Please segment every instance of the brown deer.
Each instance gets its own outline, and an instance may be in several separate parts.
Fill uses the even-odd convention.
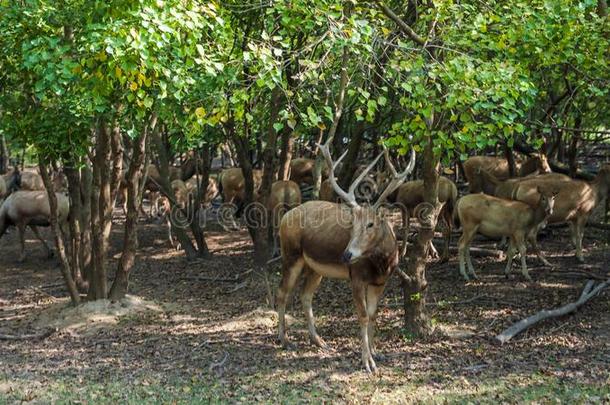
[[[513,199],[531,204],[536,198],[536,192],[539,188],[546,192],[550,190],[558,190],[557,201],[553,213],[548,219],[547,223],[560,223],[567,222],[570,227],[572,242],[576,250],[576,257],[579,262],[583,262],[582,249],[582,242],[585,226],[592,211],[603,199],[608,197],[610,189],[610,164],[604,164],[593,181],[589,182],[578,180],[563,181],[538,179],[534,178],[522,181],[514,191]],[[539,254],[538,247],[534,239],[534,247]]]
[[[223,199],[223,205],[221,208],[220,217],[223,219],[230,217],[233,229],[238,228],[235,218],[240,216],[243,209],[243,202],[245,198],[245,179],[241,168],[230,168],[222,171],[219,176],[219,191]],[[257,194],[262,181],[263,170],[253,169],[254,191],[254,200],[258,198]],[[229,207],[228,204],[235,204],[237,209],[234,215],[226,215],[226,211]],[[226,230],[229,228],[223,223],[221,223],[222,227]]]
[[[13,171],[4,175],[0,176],[0,203],[9,195],[13,192],[17,190],[21,187],[21,173],[16,166]]]
[[[25,259],[25,231],[26,225],[30,227],[36,236],[43,244],[47,252],[49,257],[52,256],[52,250],[39,233],[37,226],[50,226],[50,209],[47,191],[17,191],[8,196],[0,208],[0,238],[3,236],[9,226],[13,225],[17,227],[19,235],[21,251],[18,261],[21,262]],[[61,227],[66,226],[69,212],[69,200],[67,196],[62,193],[56,193],[58,205],[58,223]]]
[[[526,266],[526,239],[535,238],[536,230],[553,212],[556,193],[549,195],[544,194],[541,189],[537,189],[537,197],[535,203],[531,206],[522,202],[503,199],[481,193],[466,195],[458,200],[454,215],[457,222],[461,223],[463,231],[458,243],[459,265],[460,272],[466,281],[470,280],[465,268],[465,260],[473,278],[477,278],[470,256],[470,243],[477,232],[489,237],[510,237],[507,265],[504,272],[507,277],[511,268],[515,248],[519,251],[521,257],[522,273],[527,280],[532,281]]]
[[[484,156],[474,156],[467,159],[464,163],[464,173],[469,185],[469,192],[474,193],[481,192],[480,184],[475,177],[480,173],[477,169],[481,168],[487,171],[500,180],[505,180],[509,178],[509,168],[508,161],[503,158]],[[516,175],[522,177],[532,173],[537,170],[539,174],[546,173],[550,173],[551,169],[545,156],[541,154],[534,154],[523,163],[515,162]]]
[[[354,181],[347,192],[340,188],[334,175],[337,165],[345,154],[333,165],[328,142],[320,148],[330,170],[329,179],[335,192],[345,201],[346,205],[323,201],[309,201],[290,211],[282,219],[279,231],[283,263],[282,278],[277,295],[277,306],[279,318],[279,339],[285,347],[289,344],[285,321],[286,302],[302,272],[305,280],[301,298],[308,325],[311,343],[321,347],[325,345],[316,332],[312,308],[313,294],[324,277],[350,280],[355,305],[361,329],[362,360],[367,372],[375,371],[374,330],[378,302],[384,290],[386,282],[399,263],[398,244],[390,222],[377,210],[387,196],[399,186],[413,169],[416,155],[412,152],[410,163],[403,173],[397,173],[390,161],[386,150],[385,157],[394,177],[373,206],[362,206],[357,203],[355,193],[358,184],[379,160],[381,154]]]
[[[551,180],[556,181],[571,181],[570,177],[566,175],[558,173],[549,173],[539,174],[535,173],[524,177],[502,180],[498,179],[491,173],[486,170],[479,167],[477,170],[477,176],[475,176],[476,187],[480,189],[483,193],[506,199],[512,199],[514,191],[519,183],[526,180],[530,180],[534,179],[547,181]]]
[[[278,231],[281,220],[288,211],[300,205],[302,200],[300,188],[294,181],[286,180],[288,181],[275,181],[272,185],[269,197],[267,200],[267,208],[272,224],[271,229],[272,233],[273,247],[272,257],[278,253]]]
[[[315,160],[306,158],[296,158],[291,160],[290,165],[290,180],[293,181],[299,185],[303,183],[309,185],[313,185],[313,176],[315,165]],[[328,177],[328,171],[325,167],[322,170],[322,178],[325,179]]]
[[[401,253],[401,257],[406,254],[408,233],[409,235],[410,219],[417,205],[424,201],[424,184],[423,180],[416,180],[403,183],[388,200],[394,203],[400,208],[402,213],[403,235],[403,245]],[[453,210],[458,197],[458,191],[456,186],[449,178],[439,176],[438,195],[439,202],[444,204],[439,215],[443,220],[445,227],[444,235],[445,237],[445,244],[442,259],[447,260],[449,256],[449,247],[451,236],[453,221]],[[430,243],[430,251],[434,257],[438,257],[438,253],[431,241]]]

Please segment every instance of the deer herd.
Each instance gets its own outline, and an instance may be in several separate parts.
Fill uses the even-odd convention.
[[[273,220],[272,233],[274,252],[281,252],[282,270],[276,305],[279,316],[279,340],[285,346],[289,345],[285,319],[286,304],[298,280],[304,278],[301,300],[306,317],[311,343],[324,348],[324,343],[316,331],[312,307],[313,296],[323,277],[349,280],[360,327],[363,364],[367,371],[376,371],[374,340],[377,307],[387,281],[406,253],[410,219],[418,205],[424,201],[424,182],[420,180],[405,181],[415,166],[415,152],[411,151],[410,160],[402,172],[397,171],[386,149],[367,166],[356,171],[357,176],[346,191],[340,186],[335,174],[345,154],[334,162],[328,143],[319,147],[327,167],[322,172],[320,199],[303,202],[300,186],[314,184],[315,159],[294,158],[290,165],[290,179],[274,182],[265,205]],[[462,234],[458,242],[459,273],[466,280],[477,277],[470,256],[470,247],[476,233],[492,238],[505,238],[508,242],[507,261],[504,274],[509,275],[515,252],[520,254],[522,276],[531,281],[526,262],[526,243],[530,245],[535,253],[545,265],[550,265],[537,246],[537,234],[546,224],[567,223],[578,261],[583,261],[582,242],[585,225],[594,208],[609,195],[610,187],[610,164],[602,165],[593,181],[587,182],[552,172],[544,155],[532,155],[526,161],[515,163],[512,177],[507,159],[475,155],[462,164],[470,193],[458,199],[457,184],[445,177],[439,177],[438,199],[442,207],[439,215],[444,225],[444,245],[442,258],[447,261],[453,226],[461,227]],[[18,229],[21,250],[19,260],[25,260],[24,231],[29,226],[51,255],[52,251],[38,231],[38,226],[49,226],[50,209],[46,191],[40,174],[16,169],[0,177],[0,239],[11,225]],[[240,168],[228,168],[210,178],[201,203],[208,207],[216,197],[236,207],[231,214],[231,228],[239,228],[237,221],[246,201],[244,176]],[[184,206],[193,192],[202,186],[196,173],[202,172],[191,155],[180,167],[170,167],[169,179],[177,204]],[[147,168],[145,188],[148,192],[151,209],[147,215],[168,215],[170,205],[167,197],[159,197],[161,180],[158,168],[151,164]],[[64,177],[59,173],[52,178],[58,199],[58,224],[66,226],[69,209]],[[363,180],[374,176],[376,200],[363,203],[356,192]],[[380,207],[399,207],[402,217],[402,235],[397,239],[389,210]],[[254,202],[259,199],[262,171],[254,169]],[[383,156],[385,174],[371,173]],[[427,250],[432,256],[439,256],[432,244]]]

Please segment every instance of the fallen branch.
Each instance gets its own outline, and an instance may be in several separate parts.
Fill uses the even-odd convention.
[[[594,280],[588,280],[578,300],[558,308],[551,310],[543,310],[514,324],[495,337],[500,344],[504,344],[513,338],[513,337],[541,321],[549,318],[562,316],[570,313],[574,311],[593,297],[610,284],[610,279],[608,279],[604,282],[599,284],[594,288],[595,282]]]
[[[25,340],[41,340],[46,338],[50,336],[58,330],[54,328],[53,329],[49,329],[45,331],[33,334],[16,335],[6,334],[0,334],[0,340],[16,341]]]
[[[494,249],[490,249],[478,247],[470,247],[470,254],[479,257],[491,257],[495,258],[500,259],[504,257],[504,252],[500,250]],[[458,248],[455,246],[450,246],[450,253],[458,253]]]

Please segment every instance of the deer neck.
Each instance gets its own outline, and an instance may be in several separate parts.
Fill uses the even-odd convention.
[[[533,213],[532,218],[530,224],[531,226],[535,226],[543,222],[547,217],[546,213],[545,212],[545,208],[541,201],[539,201],[538,205],[533,209]]]

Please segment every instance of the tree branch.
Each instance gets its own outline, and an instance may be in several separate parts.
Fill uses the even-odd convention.
[[[415,32],[412,28],[393,12],[389,7],[379,1],[377,4],[383,13],[389,18],[396,23],[400,30],[420,46],[424,46],[426,44],[426,40]]]

